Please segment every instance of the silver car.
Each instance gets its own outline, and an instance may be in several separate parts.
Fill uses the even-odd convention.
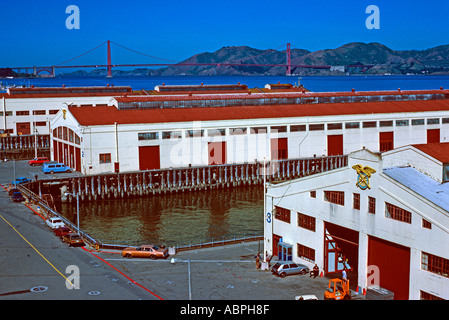
[[[303,275],[309,272],[309,268],[307,266],[300,264],[294,263],[291,261],[279,261],[273,266],[271,270],[273,274],[282,277],[284,277],[288,275],[293,275],[298,274]]]

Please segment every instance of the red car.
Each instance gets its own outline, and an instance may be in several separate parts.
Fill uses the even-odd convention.
[[[74,233],[70,228],[66,227],[61,227],[54,230],[55,235],[61,238],[65,235]]]
[[[38,165],[42,165],[43,163],[51,161],[47,158],[49,157],[38,157],[28,161],[28,164],[32,166]]]

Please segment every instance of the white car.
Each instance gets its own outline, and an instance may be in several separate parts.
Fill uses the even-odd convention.
[[[295,296],[295,300],[318,300],[318,298],[314,295],[303,295],[299,296]]]
[[[46,220],[46,224],[52,229],[56,229],[62,227],[66,226],[65,225],[60,218],[56,217],[52,217]]]

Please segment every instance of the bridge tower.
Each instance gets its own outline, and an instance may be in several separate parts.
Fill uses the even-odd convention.
[[[287,76],[291,76],[291,52],[290,43],[287,43],[286,58],[287,63],[286,64],[286,74]]]
[[[108,72],[107,74],[107,78],[111,78],[112,76],[112,72],[111,55],[110,40],[108,40],[107,43],[107,68]]]

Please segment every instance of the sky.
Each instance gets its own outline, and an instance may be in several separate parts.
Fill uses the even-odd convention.
[[[418,1],[390,0],[317,0],[313,1],[293,0],[268,1],[264,0],[190,0],[186,1],[174,0],[157,1],[113,0],[72,0],[8,1],[2,0],[0,8],[0,67],[57,65],[86,52],[110,40],[118,44],[149,55],[175,61],[181,61],[201,52],[213,52],[225,46],[247,46],[259,49],[270,49],[285,50],[288,42],[292,48],[305,49],[312,51],[335,48],[350,42],[379,42],[395,50],[425,49],[449,43],[449,0]],[[157,63],[163,61],[134,53],[112,44],[112,63]],[[106,44],[71,62],[73,64],[106,64]],[[79,7],[79,29],[67,29],[66,19],[73,23],[73,11],[65,12],[70,4]],[[367,29],[366,20],[372,17],[373,11],[365,12],[370,4],[378,7],[378,29]]]

